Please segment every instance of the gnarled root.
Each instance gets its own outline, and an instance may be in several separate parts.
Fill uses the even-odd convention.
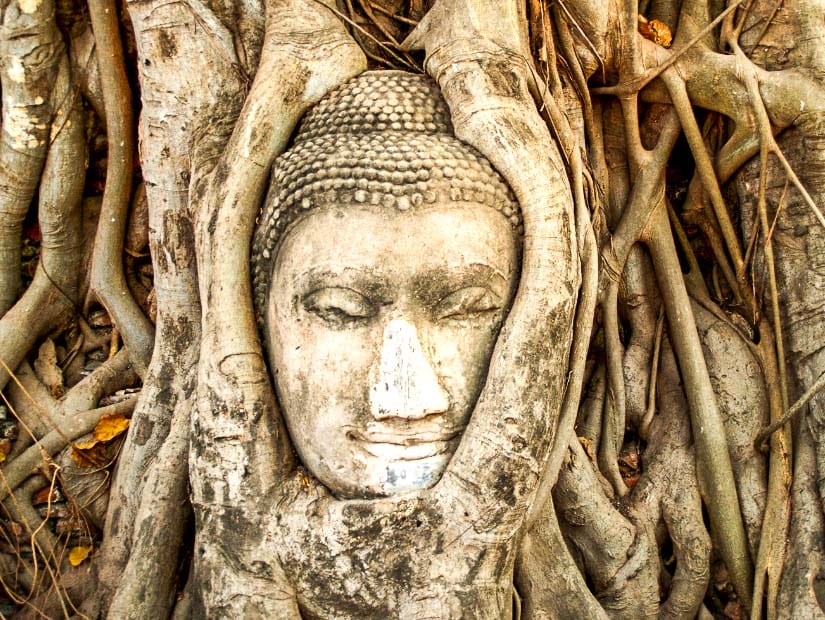
[[[545,509],[536,519],[522,542],[516,562],[515,583],[523,601],[522,616],[525,620],[536,620],[544,618],[561,618],[584,617],[600,620],[607,620],[608,615],[590,591],[582,573],[572,557],[560,530],[552,500],[546,504]]]
[[[653,618],[657,615],[659,600],[658,574],[659,570],[658,550],[652,528],[633,514],[630,519],[615,508],[605,490],[605,481],[601,481],[578,441],[571,443],[570,451],[561,471],[554,492],[554,501],[562,532],[581,559],[585,571],[592,580],[596,598],[611,618]]]
[[[154,340],[153,327],[129,291],[123,268],[123,246],[131,195],[134,151],[134,128],[131,95],[125,71],[116,6],[112,0],[90,0],[89,11],[92,27],[97,44],[103,52],[97,55],[100,74],[109,148],[106,182],[91,267],[90,289],[101,301],[111,315],[131,353],[133,365],[140,376],[144,375],[151,359]]]
[[[652,421],[649,444],[643,456],[647,469],[633,490],[632,501],[637,511],[654,527],[663,522],[671,539],[676,559],[676,569],[670,588],[670,594],[660,610],[660,618],[694,618],[702,602],[709,579],[710,539],[703,523],[697,476],[686,403],[674,357],[668,346],[663,346],[657,393],[659,414]]]

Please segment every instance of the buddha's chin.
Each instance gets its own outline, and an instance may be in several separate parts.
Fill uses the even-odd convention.
[[[384,497],[412,492],[430,488],[440,480],[452,455],[452,451],[444,451],[439,453],[418,458],[406,459],[391,459],[379,458],[371,455],[364,459],[363,486],[359,495],[366,497]]]

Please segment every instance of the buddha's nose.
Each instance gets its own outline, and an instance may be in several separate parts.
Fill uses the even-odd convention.
[[[371,388],[370,398],[372,416],[378,420],[395,417],[410,419],[419,419],[434,414],[446,412],[449,407],[449,400],[423,350],[414,325],[403,319],[396,319],[389,322],[384,331],[382,347],[377,379]]]

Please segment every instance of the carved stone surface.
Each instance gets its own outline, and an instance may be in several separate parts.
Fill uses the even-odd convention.
[[[481,155],[452,136],[446,105],[430,78],[397,72],[365,73],[330,94],[306,117],[292,147],[276,163],[272,184],[253,252],[256,304],[263,323],[277,393],[292,442],[306,468],[339,498],[386,496],[429,487],[439,480],[456,447],[482,387],[496,337],[513,299],[518,278],[521,222],[517,205],[504,181]]]

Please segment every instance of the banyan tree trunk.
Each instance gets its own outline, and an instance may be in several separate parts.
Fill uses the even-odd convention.
[[[825,559],[825,391],[783,427],[782,416],[804,392],[821,388],[825,359],[825,50],[822,0],[738,3],[656,0],[631,4],[497,0],[270,0],[263,2],[127,0],[140,90],[138,159],[145,192],[157,314],[153,326],[129,292],[121,264],[135,149],[117,6],[110,0],[90,0],[90,28],[74,30],[66,46],[50,1],[14,0],[3,4],[0,37],[3,127],[0,163],[0,381],[15,404],[37,396],[41,409],[28,406],[33,436],[12,450],[1,498],[15,521],[37,525],[29,500],[42,479],[29,476],[37,464],[92,428],[102,413],[135,411],[113,480],[100,548],[94,554],[94,583],[77,589],[87,617],[362,617],[381,614],[396,617],[706,617],[712,561],[726,564],[731,605],[755,617],[823,617]],[[450,109],[456,136],[483,153],[514,189],[525,219],[524,261],[518,296],[495,349],[489,375],[459,449],[440,483],[415,497],[365,502],[339,500],[298,468],[268,375],[252,308],[249,275],[250,240],[273,160],[285,149],[302,115],[329,91],[373,65],[422,70],[436,80]],[[61,400],[37,379],[25,357],[48,333],[95,301],[107,308],[127,348]],[[81,200],[84,160],[80,92],[106,125],[109,141],[107,181],[94,247],[81,252]],[[36,194],[43,244],[35,280],[20,298],[20,228]],[[672,187],[674,149],[691,153],[696,172],[681,198]],[[100,395],[134,382],[143,378],[140,400],[97,408]],[[705,253],[700,266],[680,220],[699,228]],[[67,615],[71,587],[37,600]],[[767,458],[759,451],[768,419],[776,423]],[[57,549],[50,531],[31,534],[41,549]],[[359,552],[371,559],[359,572],[349,560]],[[775,154],[782,150],[806,194]],[[662,22],[674,31],[674,48],[661,31]],[[90,278],[77,277],[88,253]]]

